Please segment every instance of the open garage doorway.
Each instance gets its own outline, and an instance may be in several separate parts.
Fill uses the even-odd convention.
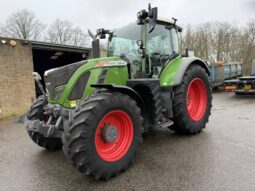
[[[67,65],[79,61],[88,59],[90,54],[90,49],[86,48],[69,46],[63,45],[58,45],[47,43],[36,42],[32,42],[32,47],[33,61],[34,71],[39,73],[42,77],[43,79],[44,73],[45,71],[50,69]],[[41,95],[40,89],[38,88],[36,83],[35,88],[36,94],[36,98],[37,97]],[[42,78],[42,82],[45,88],[44,79],[43,80]]]

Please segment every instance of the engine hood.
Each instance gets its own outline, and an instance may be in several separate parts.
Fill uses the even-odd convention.
[[[63,99],[61,95],[63,93],[69,94],[70,92],[81,77],[82,76],[86,73],[90,73],[93,71],[101,71],[102,68],[113,68],[125,66],[127,65],[127,63],[119,58],[120,57],[106,57],[104,58],[100,58],[85,60],[78,62],[65,66],[48,70],[45,72],[44,77],[47,92],[51,101],[57,100],[60,98],[63,102],[64,98]],[[94,75],[91,76],[96,80],[98,76]],[[88,80],[86,77],[86,81]]]
[[[84,61],[77,62],[72,64],[57,68],[55,68],[45,71],[44,77],[46,88],[47,91],[51,98],[53,97],[52,92],[53,94],[53,89],[58,86],[65,85],[76,70],[83,65],[87,63],[87,60],[82,60]]]

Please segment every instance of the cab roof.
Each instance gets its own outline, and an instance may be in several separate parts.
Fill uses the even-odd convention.
[[[158,17],[157,20],[158,23],[162,23],[168,25],[175,25],[178,30],[182,30],[182,27],[178,26],[180,25],[174,24],[174,21],[175,20],[166,18]]]

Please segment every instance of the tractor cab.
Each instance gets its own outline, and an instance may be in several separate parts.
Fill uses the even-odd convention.
[[[158,19],[154,30],[149,33],[148,31],[149,25],[147,24],[144,26],[140,26],[135,23],[130,24],[116,30],[109,36],[108,51],[108,57],[118,56],[130,63],[131,68],[132,78],[137,79],[135,78],[150,77],[157,78],[165,64],[180,54],[180,48],[179,44],[180,30],[177,29],[170,20]],[[145,63],[145,70],[143,70],[143,58]],[[143,34],[145,37],[145,41],[141,41]]]
[[[102,29],[98,29],[96,36],[102,39],[106,38],[106,34],[109,34],[108,43],[108,56],[113,57],[117,56],[124,60],[130,65],[131,73],[131,78],[135,79],[142,78],[157,78],[167,63],[181,54],[180,43],[180,33],[183,29],[176,24],[177,19],[173,18],[172,20],[159,18],[157,16],[157,8],[149,8],[149,13],[144,10],[137,13],[138,20],[137,23],[132,23],[120,28],[113,31]]]

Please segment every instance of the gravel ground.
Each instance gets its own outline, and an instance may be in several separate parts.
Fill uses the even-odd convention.
[[[0,123],[0,190],[6,191],[13,190],[48,190],[52,191],[57,190],[112,190],[192,190],[196,191],[215,190],[255,190],[255,97],[247,96],[238,97],[232,94],[218,91],[213,93],[213,105],[212,114],[206,129],[200,134],[193,136],[183,136],[177,135],[166,129],[155,129],[144,137],[144,142],[141,147],[141,151],[132,167],[125,173],[108,181],[95,181],[92,178],[80,173],[71,165],[66,160],[62,151],[54,152],[48,152],[35,145],[28,137],[23,126],[10,120],[2,120]]]

